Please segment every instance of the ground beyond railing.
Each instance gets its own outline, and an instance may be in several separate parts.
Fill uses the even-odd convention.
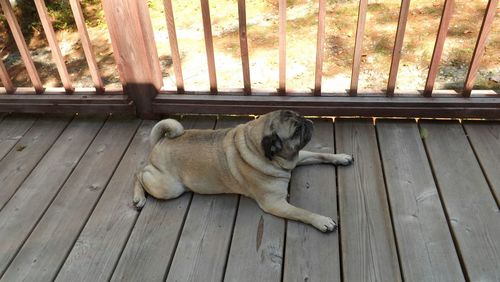
[[[454,0],[445,0],[425,86],[421,91],[394,93],[410,4],[410,0],[402,0],[386,92],[359,91],[358,86],[363,38],[368,4],[368,0],[360,0],[353,58],[350,89],[336,93],[324,93],[321,88],[325,38],[326,0],[319,0],[314,89],[310,92],[293,92],[287,88],[286,77],[286,0],[279,0],[279,71],[277,75],[279,86],[275,92],[267,92],[251,88],[249,50],[247,42],[246,7],[244,0],[238,0],[239,34],[243,75],[243,87],[232,92],[218,90],[209,6],[208,0],[201,0],[201,7],[210,86],[210,92],[186,92],[171,0],[163,0],[176,84],[176,91],[163,90],[162,74],[146,1],[125,0],[102,0],[120,79],[124,89],[113,90],[105,89],[96,61],[78,0],[70,0],[72,10],[95,89],[75,89],[72,84],[45,5],[43,0],[34,0],[64,89],[44,88],[34,64],[10,2],[6,0],[0,0],[3,13],[8,23],[31,81],[33,88],[15,88],[3,63],[0,60],[0,76],[3,86],[0,91],[9,95],[0,95],[0,111],[35,112],[134,112],[146,119],[160,113],[184,112],[191,113],[260,113],[284,107],[298,110],[305,114],[319,115],[448,117],[469,117],[500,118],[500,98],[495,91],[472,90],[475,79],[498,4],[498,0],[489,0],[476,43],[462,91],[433,91],[454,4]]]

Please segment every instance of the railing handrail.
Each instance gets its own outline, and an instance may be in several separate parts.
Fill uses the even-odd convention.
[[[147,5],[145,1],[125,0],[108,0],[102,2],[121,82],[124,88],[123,92],[134,100],[138,113],[143,116],[153,113],[153,99],[160,91],[163,84],[160,66]],[[493,21],[499,0],[489,0],[485,12],[461,96],[470,96],[479,65]],[[445,0],[424,90],[421,95],[429,98],[432,94],[448,29],[453,12],[454,0]],[[11,6],[8,0],[0,0],[1,6],[36,93],[43,93],[44,89]],[[95,89],[95,93],[103,94],[105,90],[85,24],[82,11],[78,0],[69,0],[76,23]],[[74,90],[43,0],[35,0],[36,8],[53,54],[53,58],[62,81],[66,94],[71,94]],[[410,0],[402,0],[391,59],[391,65],[385,95],[394,96],[406,25],[408,19]],[[205,94],[226,94],[218,88],[209,5],[209,0],[200,0],[210,88]],[[240,93],[244,95],[252,95],[260,91],[251,87],[249,56],[246,21],[246,7],[245,0],[238,0],[239,37],[241,56],[243,83]],[[168,33],[176,82],[176,94],[186,93],[172,5],[171,0],[163,0],[166,24]],[[368,0],[360,0],[358,14],[349,95],[355,97],[358,93],[358,86],[364,31],[368,6]],[[321,88],[325,36],[326,0],[319,0],[314,89],[309,93],[300,93],[304,95],[320,96],[325,95]],[[286,0],[278,0],[279,26],[279,59],[278,88],[274,95],[291,95],[293,91],[286,87]],[[4,64],[0,61],[0,77],[6,93],[13,94],[20,93],[10,79]]]

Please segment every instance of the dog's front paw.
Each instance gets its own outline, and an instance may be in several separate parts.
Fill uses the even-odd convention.
[[[354,159],[352,155],[344,154],[336,154],[335,157],[334,163],[335,165],[339,165],[346,166],[352,164],[354,161]]]
[[[321,216],[317,216],[312,223],[312,225],[322,232],[332,232],[336,230],[337,229],[337,225],[335,221],[329,217]]]

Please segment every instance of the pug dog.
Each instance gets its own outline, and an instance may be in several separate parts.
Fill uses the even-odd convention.
[[[152,148],[148,163],[136,176],[133,203],[138,210],[146,204],[145,192],[158,199],[173,199],[188,191],[204,194],[234,193],[253,198],[264,211],[279,217],[303,222],[312,225],[322,232],[331,232],[337,229],[337,224],[332,218],[314,213],[294,206],[287,202],[288,188],[292,170],[297,166],[324,163],[336,165],[350,165],[353,161],[353,156],[346,154],[317,153],[302,150],[311,139],[313,131],[313,122],[290,110],[278,110],[263,115],[256,119],[229,129],[211,130],[184,130],[182,125],[174,119],[166,119],[159,122],[153,127],[150,136]]]

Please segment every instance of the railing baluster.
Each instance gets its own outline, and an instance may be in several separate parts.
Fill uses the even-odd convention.
[[[203,22],[205,42],[209,75],[210,83],[210,90],[214,95],[217,91],[217,82],[215,64],[213,41],[211,26],[210,12],[209,7],[209,0],[201,0],[201,6]]]
[[[499,1],[497,0],[489,0],[485,13],[482,24],[473,54],[466,79],[464,84],[463,97],[469,97],[473,88],[476,75],[479,68],[480,59],[484,53],[487,38],[492,26],[497,6]]]
[[[0,79],[2,83],[4,88],[5,88],[7,93],[13,93],[15,89],[9,76],[6,68],[1,59],[0,60]]]
[[[60,76],[62,81],[63,86],[67,92],[74,92],[70,79],[61,51],[59,47],[51,21],[49,17],[47,9],[45,5],[44,0],[35,0],[34,2],[40,18],[45,34],[52,52],[52,55]]]
[[[243,77],[244,87],[244,95],[251,95],[251,82],[250,78],[249,57],[248,44],[247,37],[246,14],[246,7],[245,0],[238,0],[238,5],[239,27],[239,31],[240,45],[242,64]]]
[[[164,8],[168,33],[174,71],[176,80],[177,90],[178,93],[184,93],[184,85],[181,62],[176,32],[175,23],[172,4],[172,0],[164,0]]]
[[[79,0],[70,0],[71,7],[80,37],[85,56],[88,64],[90,73],[97,93],[104,93],[104,86],[98,67],[93,51],[91,43],[85,23],[84,16],[80,5]]]
[[[368,0],[360,0],[357,25],[356,35],[354,52],[352,70],[350,89],[349,94],[353,96],[357,95],[358,89],[358,84],[362,51],[362,43],[363,39],[366,20],[366,17],[368,5]]]
[[[401,53],[403,45],[404,38],[406,25],[407,22],[410,3],[410,0],[402,0],[401,5],[398,24],[395,40],[392,56],[391,64],[388,82],[387,89],[387,96],[391,96],[394,94],[399,64],[401,57]]]
[[[326,0],[319,0],[318,26],[317,40],[316,55],[316,59],[315,80],[314,95],[319,96],[321,95],[322,69],[323,65],[324,54],[325,34],[326,3]]]
[[[449,25],[453,12],[454,0],[445,0],[444,6],[438,31],[433,53],[429,68],[429,70],[423,94],[424,96],[429,97],[432,95],[433,88],[438,71],[441,57],[443,50],[446,37]]]
[[[279,0],[279,85],[278,92],[282,95],[286,95],[286,0]]]
[[[145,1],[146,5],[139,3],[144,1],[135,1],[138,3],[134,6],[137,8],[137,14],[139,22],[140,22],[142,35],[144,36],[144,46],[146,49],[146,59],[153,73],[153,81],[158,92],[163,85],[163,77],[160,65],[160,62],[155,39],[154,36],[154,30],[152,33],[153,27],[151,17],[149,13],[148,2],[149,1]],[[122,0],[122,4],[123,3],[129,0]]]
[[[0,2],[5,18],[6,18],[15,41],[26,69],[35,90],[37,94],[43,93],[44,89],[41,81],[33,61],[30,55],[30,53],[18,22],[16,18],[9,0],[0,0]]]

